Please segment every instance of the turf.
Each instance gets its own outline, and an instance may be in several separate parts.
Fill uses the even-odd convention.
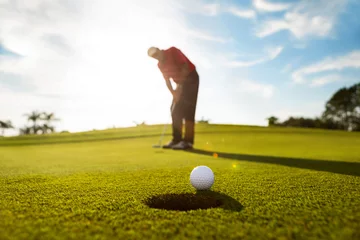
[[[217,125],[196,125],[196,151],[176,151],[150,148],[158,141],[163,126],[147,126],[72,134],[57,134],[46,136],[35,136],[4,138],[0,140],[0,239],[215,239],[360,239],[360,133],[286,128],[268,128],[245,126]],[[215,173],[215,182],[211,191],[197,193],[188,182],[191,169],[199,165],[208,165]]]

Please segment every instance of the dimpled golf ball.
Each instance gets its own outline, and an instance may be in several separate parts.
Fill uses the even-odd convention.
[[[193,187],[198,190],[207,190],[211,188],[214,182],[214,175],[213,171],[208,167],[206,166],[196,166],[192,171],[190,175],[190,181]]]

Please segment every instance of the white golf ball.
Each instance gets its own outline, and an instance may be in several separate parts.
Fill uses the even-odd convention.
[[[193,187],[197,189],[198,190],[207,190],[211,188],[214,182],[214,174],[213,172],[209,167],[205,166],[196,166],[192,171],[190,175],[190,181]]]

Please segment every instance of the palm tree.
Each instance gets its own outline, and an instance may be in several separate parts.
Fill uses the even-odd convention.
[[[6,123],[5,122],[0,120],[0,127],[2,131],[2,137],[4,134],[4,130],[6,126]]]
[[[46,123],[42,125],[41,128],[43,134],[49,133],[50,132],[54,132],[54,130],[55,130],[53,126],[51,126]]]
[[[55,129],[51,124],[52,121],[58,121],[61,119],[56,118],[54,113],[49,113],[43,112],[41,115],[41,120],[45,121],[45,124],[42,125],[42,130],[43,134],[50,132],[54,132],[55,130]]]
[[[35,133],[36,135],[39,129],[37,123],[38,120],[41,120],[41,113],[38,112],[38,111],[34,111],[29,114],[25,114],[23,115],[27,116],[28,121],[29,121],[33,122],[33,126],[32,127],[34,135]]]
[[[44,120],[48,122],[54,121],[58,121],[61,119],[56,118],[54,113],[49,113],[43,112],[42,115],[42,120]]]
[[[4,136],[5,130],[6,129],[14,128],[11,122],[12,121],[7,120],[9,121],[0,121],[0,127],[2,130],[2,134],[0,135]]]
[[[20,128],[19,130],[19,134],[22,135],[28,135],[32,133],[33,128],[31,127],[29,127],[25,126],[24,128]]]

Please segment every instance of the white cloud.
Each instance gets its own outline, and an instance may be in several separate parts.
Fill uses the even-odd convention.
[[[262,38],[280,31],[290,29],[290,24],[287,22],[283,20],[268,20],[270,21],[266,21],[256,32],[256,36]]]
[[[275,12],[287,10],[291,5],[292,4],[280,3],[275,3],[264,0],[253,0],[253,4],[256,9],[260,11],[269,12]]]
[[[275,48],[270,48],[266,51],[268,51],[269,59],[272,60],[276,58],[283,50],[283,47],[281,46],[279,46]]]
[[[320,0],[314,1],[301,1],[288,10],[284,16],[284,18],[266,20],[256,31],[256,35],[262,38],[284,30],[290,31],[296,38],[301,39],[308,37],[326,37],[330,35],[336,23],[338,17],[343,11],[347,3],[347,0],[334,0],[332,1]]]
[[[227,63],[228,66],[231,67],[250,67],[264,62],[266,60],[262,59],[258,59],[260,60],[248,61],[232,61]]]
[[[173,1],[173,5],[176,5],[177,8],[189,13],[205,15],[206,16],[217,16],[221,11],[221,5],[216,3],[209,3],[205,1],[199,0],[201,1],[183,0],[181,1]]]
[[[219,13],[220,9],[220,5],[218,4],[204,4],[202,7],[203,12],[208,15],[212,16],[216,16]]]
[[[311,80],[311,82],[310,86],[313,87],[317,87],[324,86],[324,85],[338,81],[344,80],[344,79],[341,75],[335,74],[331,75],[329,75],[321,77],[316,78]]]
[[[266,99],[268,99],[272,97],[274,93],[275,87],[269,84],[265,84],[249,80],[243,79],[242,81],[241,79],[238,85],[238,90],[241,92],[249,93],[254,95],[262,97]]]
[[[226,8],[226,11],[236,16],[241,18],[252,19],[256,18],[256,12],[254,10],[250,9],[241,9],[237,7],[233,6]]]
[[[280,55],[280,54],[283,50],[283,48],[282,46],[278,46],[278,47],[271,48],[267,48],[266,51],[266,56],[255,60],[247,61],[230,61],[226,63],[227,66],[232,67],[248,67],[263,63],[269,61],[273,60]]]
[[[187,35],[197,39],[208,41],[223,43],[226,43],[232,40],[232,39],[214,36],[205,32],[198,31],[194,30],[184,30],[184,31]]]
[[[345,55],[336,57],[329,57],[319,62],[299,69],[293,72],[292,75],[293,82],[298,84],[307,82],[306,76],[308,75],[333,71],[340,71],[347,68],[356,68],[354,69],[360,68],[360,50],[355,50]],[[317,80],[320,82],[326,82],[326,78],[322,80]]]
[[[250,9],[242,8],[238,6],[221,3],[222,4],[216,3],[208,3],[205,1],[201,1],[182,0],[181,2],[178,6],[182,9],[188,12],[202,15],[215,17],[223,13],[229,13],[240,18],[249,19],[255,19],[256,17],[256,13],[257,12],[252,9]]]

